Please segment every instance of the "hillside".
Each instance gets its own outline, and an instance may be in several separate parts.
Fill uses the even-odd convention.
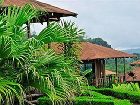
[[[131,49],[123,50],[123,51],[131,54],[136,53],[140,54],[140,48],[136,48],[138,49]]]

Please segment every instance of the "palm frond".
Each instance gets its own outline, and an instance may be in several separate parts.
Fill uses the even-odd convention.
[[[24,93],[22,88],[21,85],[13,82],[7,81],[9,80],[0,79],[0,104],[9,105],[14,105],[15,104],[15,100],[16,98],[19,102],[16,104],[23,105],[24,103]]]

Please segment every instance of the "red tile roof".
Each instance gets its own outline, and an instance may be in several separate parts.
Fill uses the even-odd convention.
[[[129,65],[135,66],[133,65],[140,65],[140,60],[137,61],[133,62]]]
[[[134,55],[126,53],[116,50],[115,50],[111,48],[107,48],[99,45],[93,44],[89,42],[82,42],[78,45],[80,46],[79,56],[80,54],[80,59],[83,60],[89,60],[100,59],[115,58],[128,58],[135,57]],[[64,50],[63,45],[58,44],[54,43],[52,45],[51,43],[51,47],[58,53],[60,53]]]
[[[16,6],[21,6],[19,7],[23,6],[28,3],[32,4],[35,8],[45,11],[52,13],[56,13],[61,14],[64,16],[77,16],[77,14],[73,12],[63,9],[59,8],[60,7],[53,6],[49,4],[40,2],[35,0],[4,0],[3,4],[1,5],[5,7],[13,5]]]
[[[131,71],[134,73],[134,78],[135,76],[134,80],[133,79],[132,77],[127,74],[129,73],[126,73],[126,81],[130,81],[129,82],[131,81],[140,81],[140,67],[135,67],[137,68],[133,68],[135,69]]]
[[[87,60],[100,59],[115,58],[127,58],[134,57],[134,55],[130,54],[120,51],[110,48],[108,48],[98,45],[87,42],[81,42],[81,57],[80,55],[81,60]]]

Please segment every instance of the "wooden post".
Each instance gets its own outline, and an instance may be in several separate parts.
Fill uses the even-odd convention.
[[[30,23],[28,22],[26,23],[27,27],[27,37],[30,38],[31,38],[30,25]]]
[[[126,67],[125,58],[123,58],[124,66],[124,74],[123,81],[127,80],[126,79],[125,77]]]
[[[49,25],[49,13],[47,16],[47,28]],[[48,49],[52,48],[51,47],[51,43],[48,43]]]
[[[103,64],[103,67],[102,71],[103,77],[104,82],[103,80],[103,86],[105,86],[106,79],[105,66],[105,60],[104,58],[102,64],[103,62],[102,66]]]
[[[102,77],[105,78],[105,60],[103,58],[102,63]]]
[[[98,62],[99,61],[95,60],[95,74],[96,78],[95,76],[96,86],[98,86]]]
[[[87,69],[86,64],[84,61],[84,70],[86,70]]]
[[[92,65],[92,69],[93,77],[93,81],[92,81],[94,86],[95,85],[96,85],[95,81],[96,83],[95,78],[96,78],[95,75],[95,62],[93,60]]]
[[[116,76],[118,76],[118,67],[117,58],[115,58],[115,62],[116,72]]]

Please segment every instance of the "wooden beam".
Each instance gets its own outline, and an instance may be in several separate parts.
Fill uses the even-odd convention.
[[[115,67],[116,72],[116,76],[118,76],[118,65],[117,58],[115,58],[115,65],[116,69]]]
[[[126,81],[125,75],[126,71],[126,65],[125,58],[123,58],[124,66],[124,74],[123,81]]]

